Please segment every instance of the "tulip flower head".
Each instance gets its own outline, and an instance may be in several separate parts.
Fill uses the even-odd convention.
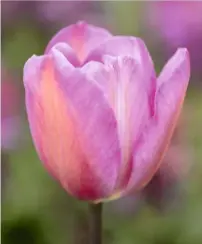
[[[96,202],[115,199],[125,195],[132,191],[141,189],[148,183],[159,167],[168,146],[183,103],[190,75],[189,58],[188,51],[184,48],[180,48],[166,64],[158,78],[156,78],[152,60],[144,43],[141,39],[135,37],[121,36],[114,36],[104,29],[93,26],[83,22],[78,23],[65,28],[58,32],[49,43],[43,56],[32,56],[26,63],[24,69],[24,82],[26,94],[26,104],[31,133],[37,151],[41,160],[49,171],[70,194],[80,199]]]

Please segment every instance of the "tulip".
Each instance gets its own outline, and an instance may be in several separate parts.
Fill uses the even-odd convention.
[[[26,63],[24,69],[24,83],[26,95],[26,106],[30,128],[34,144],[41,160],[47,169],[61,184],[66,191],[79,199],[96,202],[112,200],[126,195],[132,191],[140,190],[147,184],[158,169],[168,146],[182,107],[190,75],[189,58],[188,51],[184,48],[179,48],[163,69],[158,78],[156,78],[152,60],[144,43],[141,39],[135,37],[121,36],[114,36],[104,29],[93,26],[83,22],[78,23],[65,28],[58,32],[49,43],[43,56],[32,56]]]

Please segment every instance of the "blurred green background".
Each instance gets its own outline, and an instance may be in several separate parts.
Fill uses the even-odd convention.
[[[86,243],[87,222],[86,210],[87,204],[71,198],[45,170],[39,160],[32,143],[26,117],[24,102],[24,91],[22,77],[24,63],[32,54],[42,54],[50,38],[61,28],[79,20],[86,20],[90,23],[105,27],[115,34],[139,36],[143,38],[151,53],[158,73],[176,46],[169,44],[173,41],[163,34],[161,29],[152,24],[150,13],[154,11],[149,2],[120,2],[84,1],[80,2],[72,1],[55,2],[47,1],[1,1],[2,29],[2,70],[7,70],[7,75],[2,77],[2,82],[10,81],[15,84],[19,103],[18,113],[17,117],[20,122],[20,126],[14,123],[12,126],[16,129],[14,146],[2,146],[1,178],[2,182],[2,244],[13,244],[17,243],[24,244],[53,244]],[[197,50],[195,55],[199,56],[197,64],[193,63],[192,76],[185,103],[180,128],[184,137],[178,142],[186,145],[182,150],[182,154],[188,154],[185,165],[182,164],[182,168],[190,165],[186,178],[180,184],[183,197],[178,197],[174,207],[165,211],[141,201],[139,205],[134,201],[130,207],[123,201],[106,204],[104,211],[104,243],[127,244],[202,244],[202,95],[202,55],[196,41],[202,37],[202,7],[200,5],[201,12],[197,13],[192,9],[192,14],[201,14],[201,23],[198,19],[194,24],[199,26],[197,33],[190,33],[192,44]],[[189,11],[190,7],[184,6],[182,1],[181,11]],[[13,107],[13,97],[5,93]],[[179,12],[181,19],[188,23],[183,14]],[[175,25],[181,24],[182,20],[176,19]],[[172,19],[174,15],[167,15],[168,22]],[[171,25],[166,27],[171,29],[175,27]],[[170,204],[172,197],[165,204]],[[178,32],[185,28],[181,26]],[[2,114],[1,122],[5,118]],[[187,24],[187,29],[192,27]],[[188,18],[194,18],[187,14]]]

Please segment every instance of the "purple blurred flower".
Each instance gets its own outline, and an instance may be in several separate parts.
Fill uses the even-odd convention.
[[[65,26],[78,20],[79,19],[83,19],[96,24],[100,24],[103,20],[103,12],[102,3],[98,2],[90,1],[7,1],[2,2],[2,27],[14,25],[20,21],[28,21],[32,20],[32,21],[46,29],[52,29]]]
[[[12,81],[7,72],[3,68],[2,73],[1,95],[1,148],[5,150],[9,150],[14,148],[16,145],[19,134],[20,122],[19,114],[20,106],[19,92],[17,88],[13,82]]]
[[[202,26],[202,2],[192,1],[162,1],[147,3],[148,14],[149,18],[148,24],[158,30],[161,37],[167,45],[170,51],[173,51],[177,48],[181,46],[187,47],[190,53],[192,66],[200,70],[202,63]]]
[[[2,16],[2,27],[9,27],[17,24],[21,21],[23,21],[31,19],[36,15],[35,12],[35,3],[36,5],[37,1],[13,1],[5,0],[7,1],[2,1],[1,4],[2,12],[1,10]]]
[[[2,1],[1,4],[1,13],[2,25],[11,24],[16,17],[17,17],[19,9],[20,9],[20,2],[18,1]]]
[[[102,11],[102,6],[99,2],[89,1],[42,1],[37,4],[37,8],[36,9],[39,20],[46,24],[53,24],[62,26],[67,25],[78,20],[79,19],[84,19],[90,22],[96,22],[100,23]]]

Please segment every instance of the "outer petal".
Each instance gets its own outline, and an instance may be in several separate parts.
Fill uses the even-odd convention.
[[[41,159],[52,174],[60,181],[64,188],[74,195],[81,199],[90,200],[94,200],[109,195],[113,188],[117,177],[117,173],[119,165],[119,147],[116,126],[116,121],[111,110],[102,94],[101,90],[92,83],[85,79],[84,75],[73,71],[73,67],[69,64],[62,54],[56,50],[53,50],[52,54],[44,57],[34,57],[29,60],[25,66],[24,77],[26,92],[26,99],[28,116],[34,141]]]
[[[69,77],[67,73],[58,73],[58,79],[60,82],[60,86],[67,98],[69,103],[71,106],[73,115],[74,115],[77,127],[77,133],[79,142],[88,162],[89,167],[91,167],[101,183],[100,183],[105,190],[106,196],[111,194],[114,189],[117,179],[121,161],[121,157],[120,146],[118,136],[117,122],[112,109],[111,109],[107,100],[105,97],[103,92],[96,83],[91,80],[85,75],[83,71],[77,70]],[[80,178],[81,184],[84,184],[81,179]],[[82,172],[79,178],[82,177]],[[76,184],[71,187],[76,187]],[[85,192],[81,193],[85,195]]]
[[[122,163],[116,187],[116,191],[122,186],[128,183],[129,177],[131,172],[132,154],[132,147],[141,130],[142,130],[149,119],[149,102],[146,84],[142,81],[144,77],[142,75],[140,64],[137,63],[136,60],[130,57],[126,56],[116,58],[107,56],[109,57],[105,57],[105,66],[95,62],[89,63],[83,67],[94,80],[97,83],[101,86],[115,114],[118,124],[119,139],[121,148],[122,158]]]
[[[61,157],[64,157],[64,146],[60,144],[64,143],[64,139],[61,135],[61,133],[71,133],[71,124],[69,130],[61,132],[65,128],[58,128],[58,124],[64,127],[64,123],[70,123],[69,118],[65,117],[63,121],[59,115],[62,110],[63,116],[66,112],[63,101],[60,101],[58,96],[61,95],[61,92],[55,84],[55,80],[53,76],[52,67],[52,63],[51,56],[36,56],[34,55],[27,61],[24,67],[24,81],[26,100],[26,105],[29,123],[34,143],[40,158],[44,163],[53,176],[60,180],[60,176],[62,169],[62,162]],[[65,62],[61,62],[61,69],[63,69],[65,63],[65,68],[70,72],[72,68],[70,64],[68,68],[66,61]],[[59,145],[56,147],[59,138],[61,138]],[[52,135],[50,135],[50,131],[52,131]],[[59,56],[62,57],[64,61],[64,56]],[[61,111],[59,113],[59,107]],[[56,153],[56,156],[52,155]],[[50,140],[50,143],[47,142]],[[48,118],[49,120],[47,124]],[[55,138],[51,137],[55,136]],[[50,153],[50,155],[46,154]],[[66,158],[64,162],[67,160]],[[49,150],[48,145],[50,148]]]
[[[81,21],[76,24],[68,26],[69,27],[64,28],[55,35],[49,43],[46,49],[47,53],[55,44],[59,42],[63,42],[67,43],[73,48],[77,55],[77,56],[81,63],[84,61],[89,52],[105,40],[111,37],[112,35],[106,30],[102,28],[96,27]]]
[[[164,68],[158,79],[159,89],[156,98],[156,110],[155,115],[135,146],[134,150],[133,171],[131,178],[124,194],[127,194],[129,191],[140,188],[147,184],[158,168],[163,157],[169,145],[170,140],[181,110],[187,87],[190,76],[190,68],[188,51],[185,49],[179,49],[175,54],[168,62]]]

